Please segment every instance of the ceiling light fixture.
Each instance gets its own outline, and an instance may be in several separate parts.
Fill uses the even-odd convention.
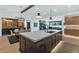
[[[69,9],[71,6],[72,5],[68,5]]]
[[[42,17],[40,14],[39,7],[37,7],[37,13],[36,17],[37,19],[41,19]]]
[[[36,8],[39,9],[39,7]]]
[[[40,14],[41,13],[37,13],[37,14],[36,18],[39,19],[43,18],[42,17]]]
[[[52,8],[50,4],[50,14],[49,20],[52,20],[52,9],[51,8]]]
[[[55,12],[58,10],[54,9],[54,13]]]

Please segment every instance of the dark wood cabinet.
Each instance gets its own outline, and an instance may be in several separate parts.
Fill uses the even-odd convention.
[[[51,43],[51,47],[54,48],[56,45],[56,39],[55,35],[52,35]]]
[[[62,34],[59,33],[56,33],[56,34],[50,36],[42,39],[43,39],[37,42],[34,42],[27,38],[25,37],[20,35],[20,51],[24,53],[50,53],[52,49],[62,40]],[[60,34],[60,35],[59,34]],[[61,35],[61,36],[60,35]]]
[[[79,16],[72,16],[70,17],[65,17],[65,25],[79,25]]]
[[[73,29],[65,29],[64,32],[67,36],[68,35],[79,36],[79,30]]]
[[[64,30],[64,34],[69,35],[75,36],[79,36],[79,26],[78,28],[79,22],[79,16],[72,16],[68,17],[65,17],[65,25],[68,25],[64,27],[66,27]]]
[[[20,38],[20,50],[21,52],[25,52],[26,49],[25,46],[26,45],[25,38],[21,36],[19,36]]]
[[[50,49],[51,45],[51,41],[50,38],[52,37],[48,37],[46,38],[45,38],[41,41],[36,43],[36,45],[39,51],[39,53],[42,52],[40,53],[50,52],[51,47]]]

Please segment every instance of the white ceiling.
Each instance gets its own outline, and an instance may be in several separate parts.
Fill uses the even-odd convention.
[[[26,18],[27,19],[34,19],[38,11],[39,11],[42,17],[44,18],[48,18],[50,15],[50,6],[52,11],[52,13],[51,11],[53,17],[54,16],[59,16],[64,15],[62,16],[69,15],[79,15],[79,5],[73,5],[70,7],[67,6],[69,5],[50,5],[52,6],[48,5],[37,5],[33,7],[27,11],[22,14],[22,16]],[[17,17],[21,16],[21,15],[20,11],[29,6],[30,5],[22,5],[22,8],[20,8],[20,5],[0,5],[0,17]],[[38,10],[38,8],[39,8],[39,9]]]
[[[23,13],[24,15],[28,17],[28,16],[32,19],[34,19],[38,11],[39,11],[42,17],[44,18],[48,18],[50,15],[50,7],[52,11],[52,13],[51,11],[53,17],[54,16],[62,16],[60,15],[64,16],[68,16],[66,15],[70,16],[77,15],[78,17],[79,13],[79,5],[74,5],[70,6],[66,5],[37,5],[27,11]],[[38,10],[38,8],[39,8],[39,9]]]
[[[24,5],[20,6],[22,5],[0,5],[0,17],[8,17],[15,18],[21,16],[21,12],[20,14],[21,10],[22,10],[27,7],[29,6],[27,4],[26,6]]]

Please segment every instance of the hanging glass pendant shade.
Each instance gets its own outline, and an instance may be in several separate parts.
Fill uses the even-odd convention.
[[[38,9],[36,17],[37,19],[41,19],[42,17],[40,14],[40,13],[39,9]]]
[[[39,14],[41,13],[37,13],[37,14],[36,18],[41,19],[43,17]]]
[[[50,14],[49,20],[52,20],[52,9],[51,8],[52,8],[50,4]]]

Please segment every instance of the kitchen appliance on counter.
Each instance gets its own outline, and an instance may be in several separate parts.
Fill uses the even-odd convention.
[[[49,24],[49,29],[51,29],[62,30],[62,21],[50,21]]]
[[[40,30],[45,30],[46,28],[46,21],[44,20],[40,20],[40,24],[39,22],[40,26]]]

